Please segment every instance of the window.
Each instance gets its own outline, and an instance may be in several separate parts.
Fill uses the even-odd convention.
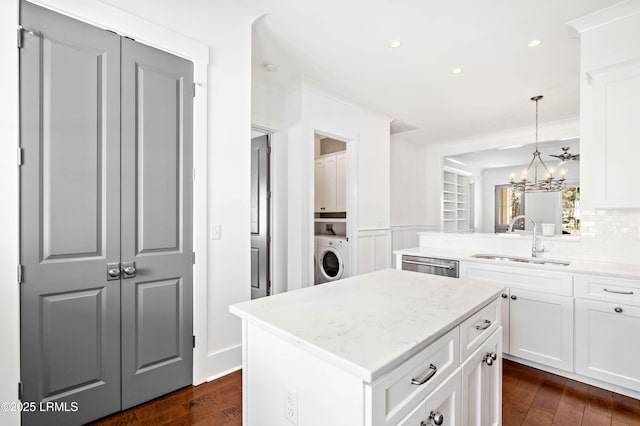
[[[511,186],[509,185],[497,185],[495,188],[495,195],[496,207],[495,216],[496,220],[495,225],[495,233],[503,233],[507,231],[509,224],[513,218],[524,213],[524,198],[522,193],[512,191]],[[523,230],[525,225],[524,221],[520,221],[514,225],[514,229]]]
[[[575,234],[579,233],[580,227],[579,209],[580,193],[580,187],[565,187],[562,191],[562,234]]]

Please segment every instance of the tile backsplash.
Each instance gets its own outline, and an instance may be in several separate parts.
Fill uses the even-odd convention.
[[[587,210],[582,212],[581,225],[581,236],[584,238],[593,238],[603,240],[633,240],[640,241],[640,209],[628,209],[626,210]]]
[[[640,263],[640,209],[623,209],[619,210],[586,210],[581,213],[581,255],[600,260],[612,260],[627,263]]]

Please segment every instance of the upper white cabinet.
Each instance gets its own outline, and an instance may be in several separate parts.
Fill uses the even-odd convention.
[[[581,202],[583,208],[640,208],[640,193],[629,173],[637,168],[637,160],[640,156],[640,119],[640,44],[640,4],[636,2],[624,2],[569,23],[581,36],[581,174]]]
[[[347,156],[346,152],[341,152],[336,154],[329,154],[316,158],[314,162],[314,199],[315,203],[314,211],[317,213],[346,212],[347,176]]]

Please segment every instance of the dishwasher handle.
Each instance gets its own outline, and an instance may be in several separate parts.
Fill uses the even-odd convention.
[[[441,264],[422,262],[415,261],[409,260],[403,260],[402,263],[405,264],[410,264],[414,265],[425,266],[441,268],[451,270],[455,268],[455,266],[451,264]]]

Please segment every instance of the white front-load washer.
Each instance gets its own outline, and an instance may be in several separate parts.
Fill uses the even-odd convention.
[[[316,236],[317,246],[316,256],[317,266],[317,284],[339,280],[349,276],[349,243],[345,236]]]

